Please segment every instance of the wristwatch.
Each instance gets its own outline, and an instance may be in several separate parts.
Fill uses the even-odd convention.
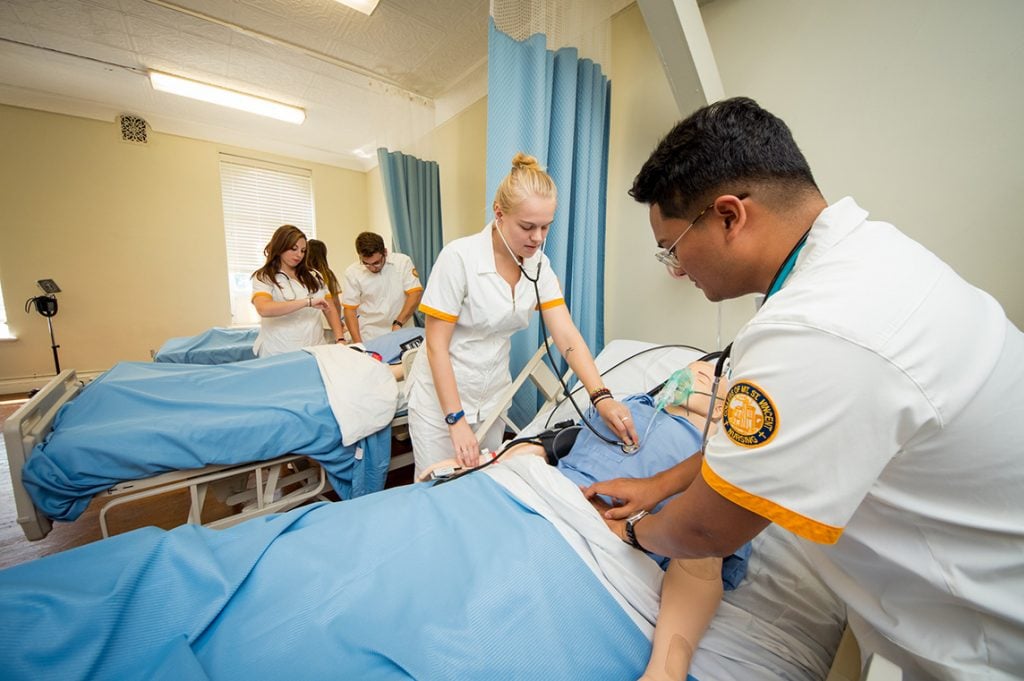
[[[636,538],[635,529],[636,524],[643,518],[649,515],[648,511],[642,509],[629,517],[625,523],[625,530],[627,541],[633,547],[642,551],[646,551]]]
[[[459,410],[459,411],[447,414],[445,417],[445,422],[449,425],[453,425],[457,423],[464,415],[464,410]]]
[[[400,327],[404,326],[402,322],[396,319],[394,319],[392,323],[393,327],[394,326],[396,325]]]

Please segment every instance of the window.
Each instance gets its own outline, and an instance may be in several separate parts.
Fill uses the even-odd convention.
[[[314,217],[311,174],[309,170],[268,163],[221,153],[220,168],[232,319],[234,325],[258,324],[259,318],[251,302],[251,274],[265,264],[264,249],[276,229],[283,224],[292,224],[299,228],[311,239],[316,237]]]
[[[14,338],[10,332],[7,322],[6,308],[4,302],[2,288],[0,286],[0,339],[7,338]]]

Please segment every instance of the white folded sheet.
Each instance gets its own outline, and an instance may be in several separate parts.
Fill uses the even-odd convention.
[[[365,354],[340,345],[321,345],[303,348],[315,357],[325,388],[329,404],[341,430],[343,445],[349,446],[387,426],[394,417],[399,405],[399,391],[397,383],[388,366]]]

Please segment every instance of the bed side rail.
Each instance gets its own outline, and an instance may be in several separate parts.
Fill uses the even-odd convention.
[[[18,523],[29,540],[33,541],[43,539],[52,529],[52,522],[36,508],[22,484],[22,468],[35,445],[43,442],[52,429],[53,422],[59,409],[76,395],[82,386],[74,370],[65,370],[53,378],[36,394],[5,421],[3,433],[14,495]]]

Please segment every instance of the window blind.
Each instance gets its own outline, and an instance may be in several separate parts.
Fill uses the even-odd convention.
[[[275,230],[283,224],[292,224],[300,229],[311,239],[316,237],[311,175],[309,170],[279,165],[222,154],[220,168],[225,233],[233,323],[238,324],[255,323],[259,319],[248,300],[251,296],[250,278],[253,272],[263,266],[265,259],[264,250]]]

